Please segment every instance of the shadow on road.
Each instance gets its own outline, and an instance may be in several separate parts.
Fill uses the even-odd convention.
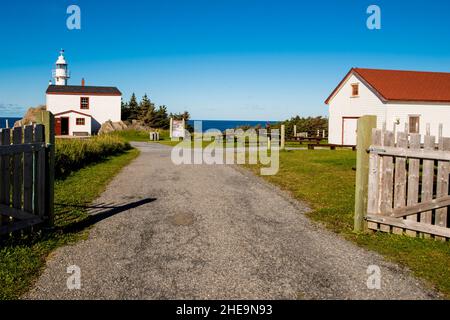
[[[65,233],[72,233],[80,231],[97,223],[103,220],[111,217],[122,212],[142,206],[157,200],[156,198],[146,198],[136,201],[123,204],[102,204],[104,203],[93,205],[76,205],[59,203],[55,203],[55,207],[56,206],[71,208],[85,209],[89,214],[89,216],[81,221],[73,223],[64,227],[58,228],[58,231]]]

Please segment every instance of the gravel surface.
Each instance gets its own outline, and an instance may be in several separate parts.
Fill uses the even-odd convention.
[[[432,291],[427,289],[406,270],[386,261],[378,255],[360,248],[308,220],[303,214],[308,208],[259,178],[244,170],[233,166],[173,165],[170,158],[170,148],[159,144],[134,143],[143,153],[114,179],[94,205],[105,208],[93,209],[99,220],[92,229],[88,240],[56,250],[48,260],[46,268],[33,289],[23,298],[32,299],[431,299],[439,297]],[[380,290],[368,290],[367,285],[367,267],[375,264],[381,268],[382,285]],[[81,268],[81,290],[67,290],[67,266],[76,265]]]

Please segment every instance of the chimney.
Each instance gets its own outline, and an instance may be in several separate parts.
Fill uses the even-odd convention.
[[[84,88],[85,84],[85,80],[83,77],[81,81],[81,86],[83,86]]]

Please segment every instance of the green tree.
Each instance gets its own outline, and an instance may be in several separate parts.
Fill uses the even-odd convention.
[[[159,106],[159,107],[155,112],[155,114],[151,122],[150,126],[156,128],[161,128],[165,129],[169,127],[169,119],[167,111],[167,107],[163,105],[164,106]]]
[[[139,105],[137,101],[135,93],[133,93],[128,104],[129,114],[128,120],[137,120],[139,115]]]
[[[147,125],[151,124],[156,114],[155,107],[154,105],[148,97],[146,93],[139,104],[139,114],[138,119],[142,121]]]
[[[128,120],[129,116],[130,116],[130,112],[128,104],[126,103],[122,100],[121,103],[121,120],[124,121]]]

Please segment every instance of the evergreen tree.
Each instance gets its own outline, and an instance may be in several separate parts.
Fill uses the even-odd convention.
[[[133,93],[128,104],[129,114],[128,120],[134,120],[138,119],[139,113],[139,105],[137,101],[135,93]]]
[[[142,99],[139,105],[139,120],[143,121],[144,123],[148,125],[152,123],[154,116],[155,118],[155,113],[156,113],[154,104],[151,102],[147,95],[148,94],[145,94]]]
[[[127,103],[125,103],[122,99],[121,104],[121,120],[124,121],[128,120],[129,116],[130,116],[129,107]]]
[[[168,115],[167,111],[167,107],[163,105],[164,106],[159,106],[158,110],[156,110],[154,118],[153,118],[151,126],[157,128],[161,128],[165,129],[169,127],[170,124]]]

